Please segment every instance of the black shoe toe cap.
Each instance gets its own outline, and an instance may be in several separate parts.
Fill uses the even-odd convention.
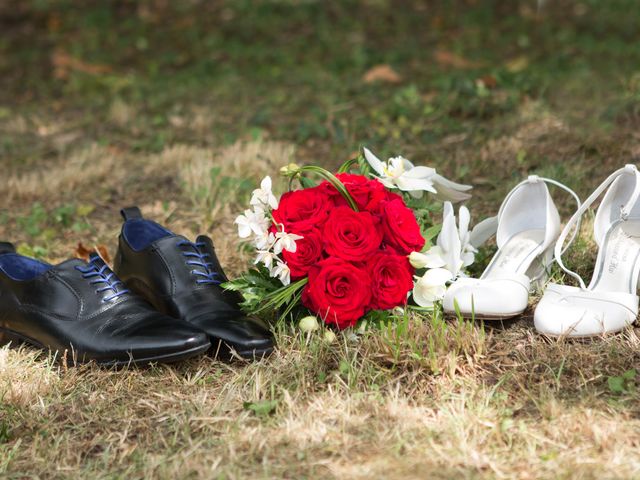
[[[127,328],[117,330],[112,333],[111,337],[113,349],[108,348],[105,357],[117,358],[116,363],[130,362],[137,364],[143,364],[157,362],[163,363],[186,359],[207,351],[211,345],[208,335],[199,328],[182,321],[158,314],[150,316],[143,321],[132,324]]]
[[[211,337],[211,341],[215,348],[217,343],[222,342],[232,348],[243,357],[259,356],[270,353],[274,348],[275,344],[273,336],[271,332],[263,322],[257,319],[239,315],[222,317],[218,315],[210,314],[194,319],[190,322],[207,333]]]

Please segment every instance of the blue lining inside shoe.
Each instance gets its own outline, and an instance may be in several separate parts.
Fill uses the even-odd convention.
[[[18,281],[26,281],[31,280],[42,274],[52,268],[52,265],[27,257],[14,253],[0,254],[0,270],[12,279]]]
[[[123,226],[122,232],[124,239],[134,251],[141,251],[157,240],[170,236],[174,236],[174,233],[152,221],[144,219],[132,219],[126,221]]]

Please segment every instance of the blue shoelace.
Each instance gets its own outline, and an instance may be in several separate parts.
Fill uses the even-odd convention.
[[[217,272],[213,271],[214,265],[207,259],[210,259],[210,254],[201,252],[201,249],[207,245],[202,242],[193,243],[188,241],[182,241],[177,245],[191,248],[194,251],[185,251],[181,253],[188,259],[185,263],[186,265],[199,267],[205,270],[192,269],[190,273],[200,278],[196,280],[196,284],[212,284],[219,285],[221,281]]]
[[[123,284],[109,268],[106,264],[103,263],[99,256],[95,255],[91,255],[90,260],[86,268],[78,266],[75,267],[82,275],[86,279],[95,278],[89,282],[92,285],[104,284],[105,286],[96,290],[96,294],[108,291],[114,292],[110,295],[104,297],[102,301],[106,303],[112,300],[130,292],[127,288],[118,289],[118,286]]]

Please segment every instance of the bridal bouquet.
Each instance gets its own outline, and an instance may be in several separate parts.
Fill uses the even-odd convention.
[[[453,221],[456,239],[451,248],[438,237],[438,245],[431,246],[430,242],[443,228],[432,220],[432,214],[440,208],[434,200],[460,201],[467,198],[470,187],[448,181],[431,168],[416,166],[400,156],[383,163],[366,148],[358,158],[348,161],[334,174],[320,167],[290,165],[280,171],[288,180],[289,190],[278,199],[272,191],[272,180],[267,175],[251,196],[251,207],[236,219],[239,235],[255,249],[255,267],[240,278],[225,284],[225,288],[242,292],[244,299],[243,307],[254,313],[271,310],[285,317],[295,312],[301,317],[310,311],[327,323],[342,329],[352,326],[371,312],[386,312],[407,305],[413,291],[413,302],[423,307],[431,307],[443,291],[445,283],[454,277],[453,268],[460,270],[473,254],[467,243],[462,247],[459,230]],[[448,201],[444,219],[451,225],[452,209]],[[432,194],[432,199],[424,200],[424,191]],[[416,277],[416,267],[424,274]]]

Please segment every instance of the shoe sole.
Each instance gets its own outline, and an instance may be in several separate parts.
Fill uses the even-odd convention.
[[[601,338],[607,336],[618,334],[622,332],[631,326],[631,325],[615,330],[611,330],[606,332],[602,332],[597,334],[581,335],[559,334],[554,334],[541,332],[536,329],[536,334],[543,336],[548,337],[555,340],[568,339],[566,340],[573,339],[577,340],[586,339]]]
[[[268,357],[276,348],[272,346],[261,349],[240,350],[233,346],[219,339],[211,339],[212,346],[210,350],[211,355],[214,357],[228,360],[238,356],[245,360],[259,360]]]
[[[146,366],[156,363],[172,363],[188,359],[207,352],[211,348],[211,344],[204,344],[190,349],[169,354],[125,360],[105,361],[98,361],[94,360],[82,361],[66,360],[67,365],[80,365],[94,363],[102,367]],[[37,341],[12,330],[0,327],[0,345],[12,344],[12,345],[24,343],[44,351],[54,352],[55,351]],[[61,362],[64,357],[58,357]]]
[[[237,351],[238,355],[245,359],[254,360],[258,360],[262,358],[265,358],[272,354],[274,350],[274,347],[270,347],[263,349],[259,350]]]
[[[521,315],[525,312],[523,311],[521,312],[513,313],[501,315],[486,315],[475,313],[475,314],[460,312],[461,317],[468,320],[500,321],[512,319]],[[445,311],[446,316],[452,318],[457,318],[457,313]]]

